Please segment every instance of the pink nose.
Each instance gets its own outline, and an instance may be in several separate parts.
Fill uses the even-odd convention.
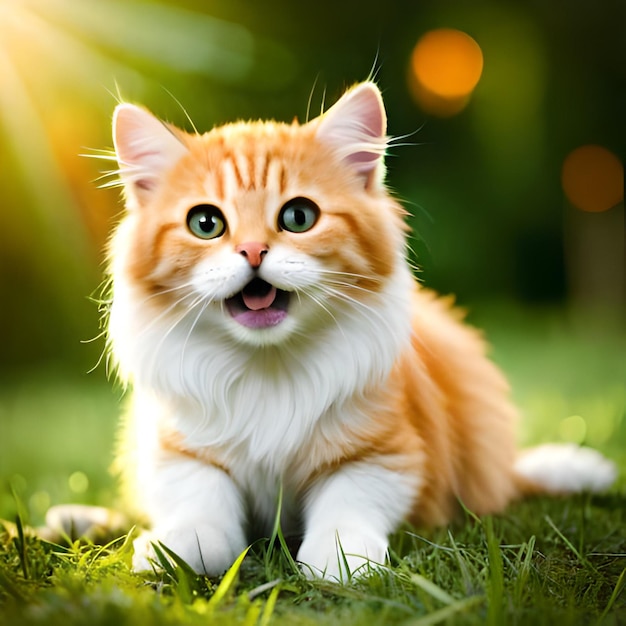
[[[250,265],[253,269],[257,269],[261,265],[263,258],[268,253],[268,247],[264,244],[256,242],[251,242],[247,243],[236,245],[235,251],[247,259]]]

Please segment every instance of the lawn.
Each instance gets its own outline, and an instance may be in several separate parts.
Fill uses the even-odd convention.
[[[449,528],[428,531],[406,527],[394,535],[389,567],[345,586],[306,581],[299,575],[281,538],[254,544],[241,563],[220,579],[199,578],[162,556],[166,569],[147,578],[129,572],[130,544],[123,537],[104,547],[77,543],[64,547],[34,538],[25,525],[40,525],[48,505],[66,502],[106,504],[113,500],[114,485],[108,471],[121,392],[107,382],[101,372],[71,376],[45,370],[5,381],[0,391],[0,517],[10,521],[0,526],[0,624],[92,625],[265,624],[402,624],[408,626],[436,624],[626,624],[626,449],[626,331],[604,318],[499,306],[477,307],[471,319],[485,328],[493,347],[493,356],[510,376],[516,399],[525,416],[519,436],[524,445],[549,440],[581,442],[599,448],[620,465],[620,480],[608,494],[592,496],[585,494],[566,499],[534,499],[513,505],[501,516],[476,520],[469,514]]]

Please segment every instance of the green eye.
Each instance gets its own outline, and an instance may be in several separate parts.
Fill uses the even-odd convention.
[[[281,209],[278,219],[278,224],[281,229],[295,233],[301,233],[310,230],[316,223],[319,217],[320,211],[319,207],[312,201],[303,197],[297,197],[287,202]]]
[[[202,239],[207,240],[217,238],[224,234],[226,227],[226,221],[220,209],[215,206],[207,204],[203,204],[192,207],[187,214],[187,225],[192,234]]]

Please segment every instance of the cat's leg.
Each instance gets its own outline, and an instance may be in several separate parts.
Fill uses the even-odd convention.
[[[150,490],[146,495],[148,512],[153,525],[152,530],[136,539],[133,569],[138,570],[152,569],[151,562],[154,558],[151,542],[160,541],[183,559],[199,574],[218,575],[224,572],[247,546],[244,529],[245,509],[242,496],[237,486],[227,472],[220,468],[203,463],[193,458],[178,457],[160,464],[149,482]]]
[[[310,577],[321,577],[345,582],[350,576],[366,574],[369,568],[385,563],[387,554],[388,536],[406,517],[414,504],[419,486],[419,477],[404,472],[391,470],[374,463],[363,461],[346,464],[317,483],[308,494],[305,506],[305,535],[297,557],[305,574]]]

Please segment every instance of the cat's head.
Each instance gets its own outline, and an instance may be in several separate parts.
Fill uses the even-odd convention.
[[[126,213],[111,246],[113,282],[124,281],[154,314],[177,320],[190,319],[210,332],[223,332],[250,346],[274,344],[339,323],[339,318],[369,314],[403,256],[404,238],[403,211],[384,189],[384,155],[387,144],[385,113],[379,89],[368,81],[351,89],[326,113],[304,125],[267,122],[239,123],[218,127],[205,134],[189,134],[160,121],[143,108],[121,103],[114,114],[114,142],[126,199]]]

